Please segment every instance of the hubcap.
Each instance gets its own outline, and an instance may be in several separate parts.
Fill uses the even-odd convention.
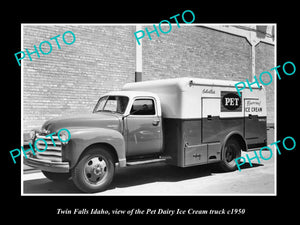
[[[106,176],[107,172],[107,164],[105,160],[100,156],[95,156],[87,161],[84,168],[84,175],[87,181],[91,184],[97,185],[97,184],[101,182],[102,179]]]

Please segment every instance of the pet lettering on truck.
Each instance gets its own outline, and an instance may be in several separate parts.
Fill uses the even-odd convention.
[[[47,151],[30,154],[24,160],[25,164],[38,168],[43,172],[46,177],[54,181],[72,178],[75,185],[84,192],[97,192],[105,190],[109,185],[114,177],[115,167],[124,167],[163,161],[179,167],[187,167],[217,162],[224,171],[233,171],[237,169],[235,159],[241,156],[241,151],[247,151],[257,149],[267,144],[266,113],[266,102],[265,91],[263,87],[252,87],[252,92],[247,88],[243,89],[239,95],[236,90],[235,81],[214,80],[195,78],[175,78],[171,79],[149,81],[126,84],[120,91],[109,92],[100,98],[91,114],[55,118],[45,122],[40,130],[35,130],[31,138],[32,143],[38,138],[57,131],[62,128],[70,130],[71,138],[67,143],[59,144],[54,148],[49,140]]]

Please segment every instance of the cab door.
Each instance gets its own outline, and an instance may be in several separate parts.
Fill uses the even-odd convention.
[[[135,98],[131,107],[130,114],[126,118],[125,124],[126,124],[127,151],[127,156],[139,156],[160,153],[162,150],[163,139],[162,134],[162,121],[161,116],[158,115],[157,110],[157,103],[154,98],[148,97],[141,97],[139,98]]]

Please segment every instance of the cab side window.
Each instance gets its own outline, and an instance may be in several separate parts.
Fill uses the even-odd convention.
[[[132,115],[155,115],[155,111],[154,100],[152,99],[136,99],[133,104],[130,113]]]

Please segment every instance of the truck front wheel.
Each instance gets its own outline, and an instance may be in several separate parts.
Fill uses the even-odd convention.
[[[221,169],[227,172],[236,170],[237,169],[237,165],[236,164],[235,159],[241,157],[241,147],[240,143],[236,140],[232,138],[226,142],[226,143],[222,151],[222,160],[220,163],[220,165]]]
[[[74,183],[81,191],[89,193],[104,191],[108,187],[111,182],[113,178],[115,169],[113,159],[110,153],[106,149],[97,147],[98,148],[93,148],[89,150],[85,153],[83,155],[77,164],[72,171],[72,178]]]

